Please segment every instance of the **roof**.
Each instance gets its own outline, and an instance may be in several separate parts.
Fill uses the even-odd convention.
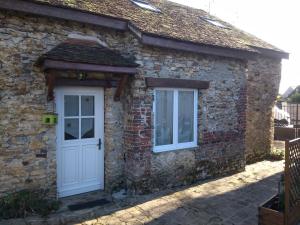
[[[134,62],[134,59],[129,59],[125,58],[115,51],[109,49],[105,47],[94,41],[89,41],[72,39],[68,39],[68,40],[58,45],[48,52],[43,55],[39,60],[39,63],[47,59],[50,60],[78,63],[91,64],[108,66],[125,67],[136,67],[139,65]]]
[[[287,98],[293,93],[297,86],[291,86],[282,94],[282,98]]]
[[[296,86],[291,86],[286,90],[284,94],[282,94],[282,98],[285,99],[290,97],[294,94],[298,92],[300,92],[300,85]]]
[[[161,13],[146,10],[135,5],[129,0],[44,0],[35,0],[33,1],[46,3],[57,6],[69,7],[94,13],[127,20],[134,26],[142,32],[165,37],[202,44],[211,45],[229,48],[245,50],[255,52],[258,50],[254,47],[283,52],[282,50],[252,35],[242,31],[227,23],[215,17],[200,9],[197,9],[182,5],[170,1],[162,0],[149,0],[148,2],[161,10]],[[200,18],[203,17],[217,20],[224,24],[227,28],[218,27]]]
[[[112,28],[118,30],[124,31],[129,29],[138,37],[143,44],[180,50],[238,58],[252,58],[260,54],[266,56],[278,58],[288,58],[289,54],[278,48],[215,17],[202,10],[182,5],[166,0],[148,0],[150,4],[159,9],[160,12],[156,12],[139,7],[130,0],[9,0],[0,0],[0,9],[5,9],[19,11],[44,16],[70,20],[95,25]],[[137,0],[146,2],[146,0]],[[208,20],[216,20],[211,22]],[[221,26],[216,25],[221,23]]]

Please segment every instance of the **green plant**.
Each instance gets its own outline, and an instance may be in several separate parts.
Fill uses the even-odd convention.
[[[278,161],[283,160],[285,156],[284,151],[284,149],[273,149],[267,157],[269,160]]]
[[[295,93],[291,96],[289,98],[289,102],[294,103],[300,103],[300,93],[298,92]]]
[[[58,210],[60,204],[58,201],[50,200],[46,198],[48,192],[43,190],[25,190],[10,194],[0,199],[0,219],[23,218],[30,215],[37,214],[43,216],[41,217],[45,217],[52,212]]]
[[[281,95],[277,95],[276,101],[281,101],[282,100],[282,96]]]

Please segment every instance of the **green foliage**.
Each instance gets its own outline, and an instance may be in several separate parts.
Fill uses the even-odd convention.
[[[289,102],[294,103],[300,103],[300,93],[298,92],[295,93],[289,97]]]
[[[273,149],[270,154],[269,154],[267,158],[270,160],[274,161],[278,161],[283,160],[285,156],[284,149]]]
[[[276,101],[278,101],[282,100],[282,96],[280,95],[278,95],[276,99]]]
[[[58,210],[60,203],[57,201],[49,200],[45,197],[47,196],[47,191],[39,190],[25,190],[8,195],[0,200],[0,219],[19,218],[23,218],[30,215],[38,214],[44,217],[48,216],[52,212]]]

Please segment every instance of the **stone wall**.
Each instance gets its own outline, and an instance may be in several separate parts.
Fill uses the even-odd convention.
[[[264,159],[270,152],[273,147],[274,131],[274,120],[273,107],[274,107],[276,98],[278,94],[281,75],[281,62],[279,59],[263,58],[261,57],[256,60],[249,61],[248,64],[247,93],[248,97],[247,116],[246,141],[246,157],[247,163],[258,161]]]
[[[111,30],[82,24],[0,11],[0,60],[1,64],[0,77],[0,134],[0,196],[6,193],[32,187],[39,188],[48,187],[54,195],[56,191],[56,137],[55,128],[43,125],[40,120],[44,112],[55,110],[54,102],[46,102],[47,88],[45,84],[45,74],[34,64],[40,56],[66,39],[72,33],[96,37],[107,44],[109,48],[117,50],[125,57],[134,55],[140,65],[137,75],[131,79],[120,102],[113,102],[114,89],[105,89],[105,184],[106,192],[126,187],[134,193],[151,192],[162,188],[190,183],[198,180],[244,170],[245,164],[246,94],[247,90],[246,70],[247,66],[244,61],[148,47],[142,46],[130,32],[118,32]],[[153,153],[153,90],[145,87],[145,77],[167,77],[210,81],[210,89],[198,93],[198,148],[186,149],[161,153]],[[269,66],[278,67],[276,63],[266,59],[267,65],[260,61],[261,74],[266,73]],[[248,80],[261,78],[253,72],[256,67],[255,62],[248,64],[249,75]],[[251,84],[247,92],[257,91]],[[248,120],[248,128],[254,120]],[[266,90],[264,85],[260,91]],[[265,120],[270,121],[266,115]]]
[[[132,83],[130,95],[130,107],[127,111],[127,119],[125,123],[126,155],[127,186],[132,192],[143,193],[168,187],[191,183],[198,180],[243,170],[245,165],[244,154],[245,150],[246,102],[246,64],[242,61],[216,57],[209,57],[202,55],[147,47],[143,47],[137,61],[141,65],[139,73]],[[210,89],[199,92],[198,117],[198,147],[193,149],[185,149],[167,152],[153,153],[153,134],[154,130],[153,117],[153,89],[145,87],[145,77],[177,78],[210,81]]]
[[[6,193],[17,191],[26,188],[49,188],[52,195],[56,195],[56,134],[55,127],[43,125],[41,121],[42,115],[47,112],[53,112],[55,106],[54,102],[47,102],[47,90],[44,72],[34,64],[40,56],[68,38],[68,34],[75,34],[94,36],[106,43],[110,48],[117,49],[125,56],[131,55],[132,48],[124,44],[136,39],[126,33],[122,33],[107,29],[70,22],[34,17],[16,13],[11,13],[0,11],[0,60],[1,64],[0,75],[0,176],[0,196]],[[123,133],[123,102],[113,102],[114,89],[107,88],[105,92],[105,176],[106,190],[110,191],[125,183],[124,172]]]
[[[124,171],[125,171],[124,150],[123,145],[124,119],[124,110],[122,102],[115,102],[113,99],[115,91],[115,88],[109,88],[105,90],[105,116],[104,120],[105,126],[104,125],[105,144],[104,142],[105,148],[105,187],[107,191],[114,191],[120,188],[125,186],[126,181]]]

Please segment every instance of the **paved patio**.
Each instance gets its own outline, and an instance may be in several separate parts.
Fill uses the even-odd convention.
[[[277,185],[280,175],[283,170],[283,161],[272,162],[268,161],[265,161],[247,166],[246,171],[241,173],[226,177],[202,182],[192,186],[173,189],[158,193],[144,196],[139,196],[128,198],[121,200],[116,200],[112,203],[104,206],[72,212],[65,211],[50,217],[47,221],[35,218],[29,218],[25,221],[19,220],[20,224],[24,221],[24,224],[72,224],[119,225],[138,225],[142,224],[153,225],[257,225],[257,207],[277,192]]]

